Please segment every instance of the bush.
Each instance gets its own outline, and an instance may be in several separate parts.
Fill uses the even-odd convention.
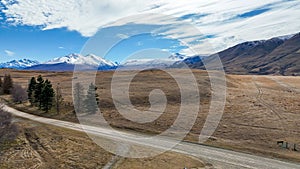
[[[14,102],[21,103],[27,100],[28,99],[28,95],[27,94],[26,89],[22,88],[23,87],[17,84],[16,83],[13,87],[12,92],[11,90],[12,97]]]

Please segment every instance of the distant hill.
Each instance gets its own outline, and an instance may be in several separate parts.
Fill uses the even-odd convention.
[[[226,73],[235,74],[251,74],[266,75],[270,74],[279,75],[300,75],[300,33],[290,36],[278,37],[266,40],[247,42],[239,44],[220,52],[216,54],[205,57],[201,57],[209,62],[211,58],[217,55],[219,56],[223,64]],[[183,63],[187,64],[189,67],[194,68],[205,69],[201,59],[197,56],[185,59],[183,62],[177,62],[171,67],[182,67]]]

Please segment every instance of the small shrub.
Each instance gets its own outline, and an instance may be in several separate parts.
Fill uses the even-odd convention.
[[[17,84],[16,83],[13,87],[13,88],[11,92],[12,96],[14,102],[19,103],[21,103],[27,100],[28,99],[28,95],[27,94],[26,89],[22,88],[23,87]]]

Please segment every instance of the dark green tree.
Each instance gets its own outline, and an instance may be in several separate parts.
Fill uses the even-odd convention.
[[[47,79],[44,83],[42,90],[41,97],[41,105],[42,111],[43,109],[46,113],[47,112],[52,108],[53,104],[53,100],[55,95],[54,90],[52,87],[52,86],[51,82]]]
[[[35,101],[34,96],[35,91],[37,82],[36,81],[35,77],[32,77],[29,83],[27,91],[28,99],[31,104],[32,105],[33,105]]]
[[[13,83],[12,79],[10,75],[5,75],[4,78],[3,82],[2,87],[3,94],[10,94],[11,92],[12,87],[13,89]]]
[[[89,86],[89,90],[88,88],[86,99],[84,101],[84,105],[85,109],[88,114],[95,114],[97,111],[98,106],[99,102],[98,94],[96,92],[97,88],[92,82]]]
[[[78,113],[82,112],[83,108],[82,107],[84,99],[84,92],[83,94],[84,89],[82,85],[80,83],[76,83],[74,86],[73,92],[74,94],[73,93],[74,98],[73,99],[75,111]]]
[[[35,86],[34,95],[34,102],[39,108],[40,110],[42,107],[42,92],[44,85],[44,81],[41,75],[39,75],[37,79],[37,82]]]

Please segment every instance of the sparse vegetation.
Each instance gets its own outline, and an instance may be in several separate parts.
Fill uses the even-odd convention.
[[[0,105],[0,154],[2,149],[3,150],[7,145],[8,144],[14,140],[15,140],[18,134],[18,127],[11,123],[12,119],[12,118],[11,114],[8,113],[2,109],[2,105]]]
[[[300,157],[300,153],[283,149],[277,145],[277,140],[282,140],[300,145],[299,139],[300,135],[298,123],[300,106],[299,104],[300,84],[300,77],[258,76],[256,80],[251,76],[227,75],[227,100],[224,114],[220,123],[213,136],[214,140],[209,140],[207,144],[255,154],[260,154],[265,156],[280,157],[291,160],[295,159],[299,161]],[[114,106],[111,96],[111,80],[113,72],[98,72],[95,84],[98,88],[97,93],[101,95],[100,100],[101,112],[110,125],[117,128],[122,129],[138,131],[152,134],[156,134],[166,130],[174,121],[180,108],[180,98],[179,89],[175,81],[167,74],[160,71],[143,71],[136,76],[131,83],[130,90],[130,100],[137,109],[144,110],[149,109],[149,93],[154,89],[159,88],[165,92],[168,102],[167,107],[163,115],[152,123],[140,124],[131,122],[120,115]],[[46,117],[75,122],[78,122],[74,111],[72,93],[76,88],[72,89],[72,72],[50,72],[28,71],[16,71],[12,70],[8,73],[12,75],[14,82],[24,86],[28,84],[28,80],[33,76],[37,77],[40,74],[55,84],[64,81],[60,85],[62,89],[62,94],[64,98],[64,102],[60,114],[56,114],[54,108],[48,113],[43,113],[36,108],[23,104],[13,105],[19,110]],[[199,89],[201,96],[201,109],[199,112],[198,117],[190,133],[185,139],[189,141],[197,142],[210,105],[210,94],[209,79],[206,72],[198,70],[192,70],[199,84]],[[274,78],[289,85],[293,90],[287,89],[272,79]],[[272,111],[276,110],[286,120],[280,120],[278,116]],[[131,72],[122,72],[124,79],[128,77]],[[257,86],[253,83],[256,82],[262,92],[260,95]],[[178,74],[182,74],[180,70],[171,70]],[[82,95],[87,94],[82,90],[80,99],[84,99]],[[261,104],[261,98],[266,104]],[[81,80],[77,82],[84,84]],[[85,107],[80,104],[80,108]],[[272,110],[267,105],[271,105]],[[1,96],[7,98],[9,96]]]

